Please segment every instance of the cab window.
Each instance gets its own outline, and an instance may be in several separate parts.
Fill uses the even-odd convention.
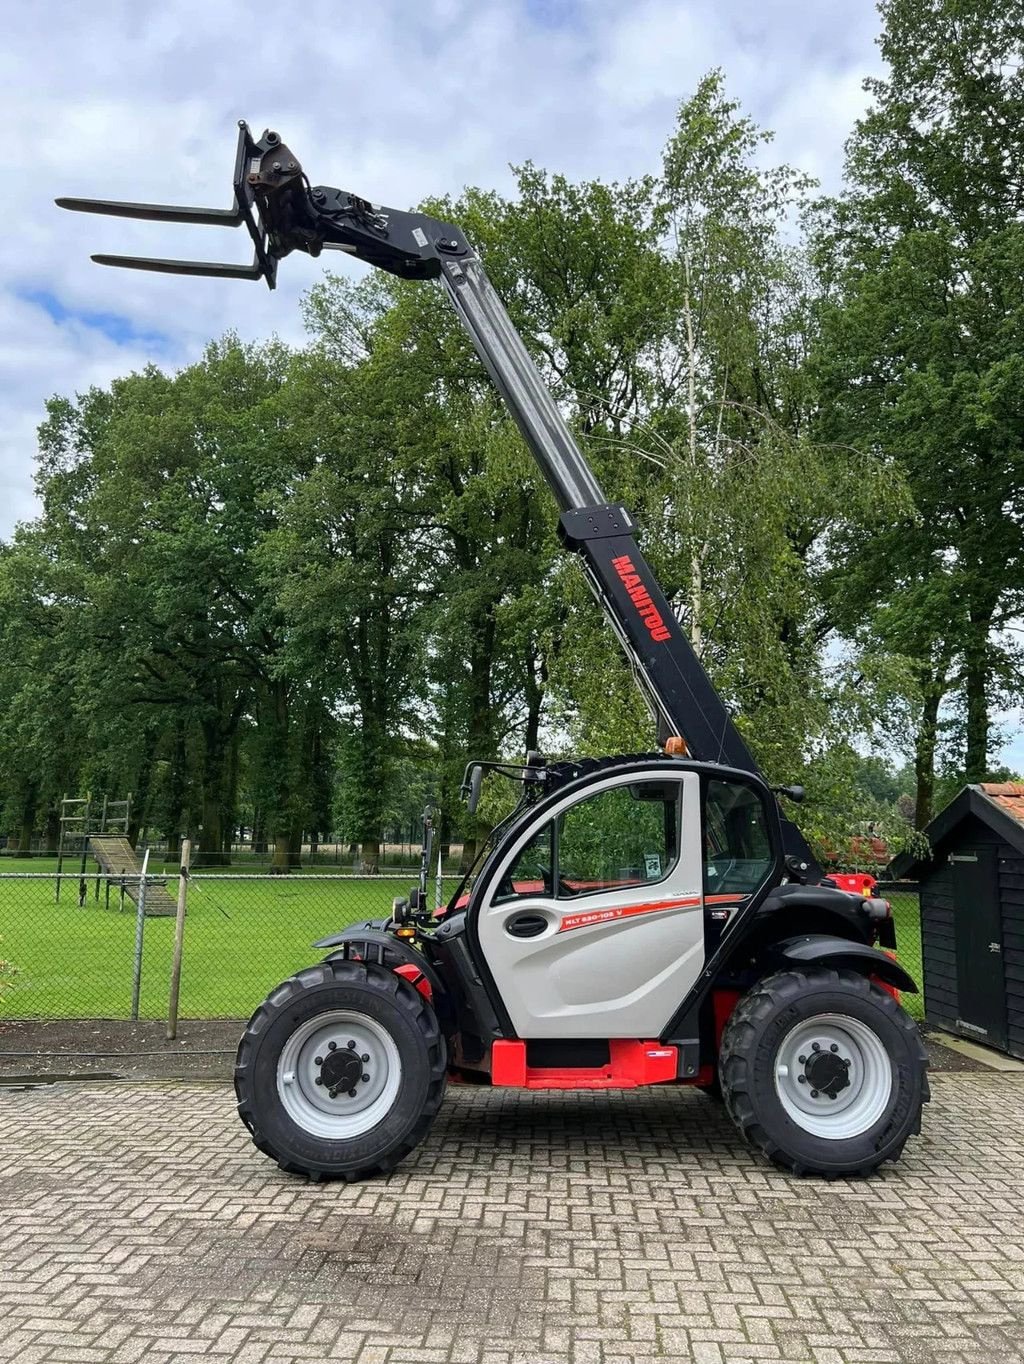
[[[541,895],[551,895],[553,883],[552,866],[553,825],[549,821],[520,851],[507,874],[499,886],[494,898],[496,903],[511,899]]]
[[[494,898],[499,900],[532,895],[556,895],[560,898],[574,898],[656,883],[666,878],[678,860],[681,786],[675,781],[649,781],[611,788],[580,801],[544,826],[520,852]]]
[[[743,783],[714,780],[708,782],[705,805],[705,894],[750,894],[760,887],[774,864],[767,813],[762,798],[753,788]]]

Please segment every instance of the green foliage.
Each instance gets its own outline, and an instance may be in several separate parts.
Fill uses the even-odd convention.
[[[558,875],[576,889],[586,889],[589,883],[614,883],[621,879],[658,881],[668,868],[670,851],[666,845],[666,807],[663,801],[637,799],[630,791],[619,788],[593,796],[573,808],[560,819],[558,842]]]
[[[990,714],[1007,682],[1019,692],[1019,652],[999,629],[1024,605],[1024,542],[1019,508],[1024,490],[1021,336],[1024,325],[1024,232],[1020,218],[1020,114],[1024,92],[1021,51],[1024,18],[1019,1],[998,7],[984,0],[884,0],[882,52],[889,67],[884,77],[865,83],[875,102],[848,144],[847,189],[840,198],[820,204],[811,225],[823,290],[819,311],[821,333],[812,369],[822,397],[818,427],[823,436],[881,454],[906,477],[914,505],[885,518],[832,586],[833,607],[839,624],[914,662],[913,731],[916,750],[918,823],[926,823],[933,808],[936,760],[943,747],[942,714],[946,697],[963,713],[956,763],[971,781],[983,775],[992,741]]]
[[[812,183],[790,167],[769,165],[770,136],[744,115],[714,71],[681,104],[657,174],[610,185],[519,166],[511,197],[476,189],[429,206],[472,240],[609,496],[635,511],[648,555],[694,646],[770,779],[807,782],[810,797],[797,816],[824,851],[872,824],[897,848],[934,808],[937,776],[984,773],[994,710],[1020,693],[1020,657],[1004,627],[1024,605],[1021,493],[1024,235],[1019,212],[1020,8],[954,0],[883,0],[885,76],[868,84],[875,103],[850,140],[845,193],[807,209]],[[377,273],[357,283],[327,275],[304,302],[310,341],[299,349],[222,339],[175,376],[150,368],[74,398],[53,398],[41,429],[37,483],[43,512],[0,550],[0,790],[4,825],[24,847],[35,831],[53,837],[62,792],[134,792],[141,827],[199,838],[201,854],[220,858],[242,826],[287,869],[307,839],[335,831],[373,865],[385,826],[412,822],[429,799],[440,807],[442,842],[462,837],[469,857],[509,794],[491,782],[480,817],[469,819],[457,797],[465,761],[548,751],[642,751],[653,746],[651,719],[575,564],[558,555],[554,502],[441,291]],[[802,214],[809,250],[793,239]]]

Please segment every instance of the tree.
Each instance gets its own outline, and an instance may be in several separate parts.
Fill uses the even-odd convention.
[[[841,198],[820,204],[813,231],[826,295],[816,367],[821,385],[821,433],[895,460],[910,484],[915,510],[879,526],[844,590],[847,617],[871,611],[873,630],[918,663],[917,820],[922,826],[931,815],[940,706],[948,694],[962,695],[965,711],[963,766],[969,781],[982,778],[987,765],[994,684],[1017,664],[998,633],[1024,602],[1024,544],[1019,510],[1022,496],[1024,244],[1019,126],[1024,94],[1024,13],[1019,2],[998,6],[983,0],[882,0],[884,77],[865,83],[875,102],[847,145],[847,188]]]
[[[363,866],[376,871],[382,829],[392,801],[396,758],[417,725],[413,712],[424,694],[422,602],[432,576],[431,567],[420,563],[423,534],[415,472],[406,461],[392,398],[395,378],[366,351],[353,363],[322,333],[317,344],[293,360],[287,400],[294,429],[310,456],[310,470],[281,503],[281,527],[268,541],[266,558],[288,629],[278,675],[280,686],[289,677],[313,689],[336,718],[346,836],[361,845]],[[270,764],[279,759],[279,743],[267,753]]]
[[[238,799],[241,744],[253,726],[279,750],[274,790],[263,794],[271,832],[285,865],[292,855],[321,720],[307,693],[290,691],[279,670],[284,626],[273,583],[264,578],[263,546],[278,524],[278,498],[302,474],[305,452],[280,414],[288,354],[280,345],[244,348],[230,337],[172,380],[153,369],[115,382],[109,392],[93,391],[73,403],[56,400],[42,429],[39,482],[44,509],[39,532],[51,557],[74,576],[82,604],[75,624],[91,645],[88,704],[94,753],[103,757],[103,776],[134,771],[137,791],[159,761],[188,765],[187,776],[176,769],[164,784],[179,817],[189,806],[204,858],[221,861],[229,850]],[[279,761],[292,736],[295,740],[288,761]]]
[[[651,190],[660,271],[658,290],[667,304],[641,350],[642,374],[634,389],[643,398],[615,429],[610,421],[593,436],[618,455],[609,475],[609,492],[634,509],[645,532],[644,548],[700,655],[766,771],[780,780],[795,780],[812,758],[855,737],[845,722],[864,724],[843,705],[823,656],[823,645],[836,625],[826,596],[827,568],[844,560],[848,546],[901,491],[879,459],[813,439],[813,395],[804,368],[813,328],[813,280],[801,255],[786,241],[785,221],[808,187],[805,179],[788,168],[762,169],[762,149],[769,139],[726,96],[720,73],[712,73],[682,106],[665,152],[663,174]],[[587,751],[649,747],[651,727],[608,634],[593,627],[592,607],[580,596],[570,633],[580,646],[566,649],[556,662],[555,683],[580,706],[575,736]]]

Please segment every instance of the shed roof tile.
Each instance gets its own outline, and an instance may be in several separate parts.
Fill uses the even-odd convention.
[[[984,795],[1013,817],[1020,824],[1024,825],[1024,783],[1018,782],[1005,782],[1003,783],[981,783],[980,788]]]

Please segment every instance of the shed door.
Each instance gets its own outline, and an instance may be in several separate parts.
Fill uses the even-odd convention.
[[[958,992],[958,1023],[966,1034],[995,1047],[1005,1048],[1007,1044],[1006,994],[1002,946],[1001,910],[998,885],[997,848],[992,846],[966,847],[951,855]]]

